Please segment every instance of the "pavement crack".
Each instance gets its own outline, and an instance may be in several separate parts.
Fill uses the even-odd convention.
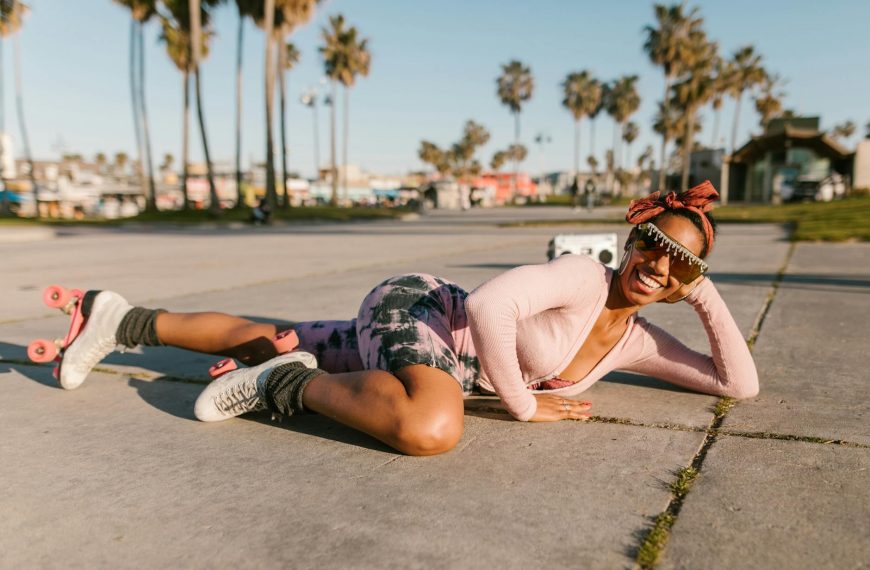
[[[754,322],[747,339],[747,343],[750,349],[752,349],[759,335],[770,308],[784,278],[788,266],[796,248],[796,242],[792,242],[786,254],[786,256],[772,283],[767,296]]]
[[[839,439],[835,439],[812,436],[804,436],[789,434],[785,434],[766,432],[726,431],[718,430],[716,434],[721,435],[754,439],[768,439],[786,441],[794,441],[827,445],[835,445],[855,448],[870,449],[870,444],[866,444]]]
[[[713,409],[714,417],[707,429],[703,442],[688,466],[683,468],[678,474],[677,479],[671,486],[671,497],[665,509],[653,521],[652,527],[643,536],[636,552],[635,561],[640,568],[645,570],[654,568],[660,561],[670,535],[671,530],[676,522],[692,483],[700,474],[706,455],[721,433],[720,429],[726,417],[737,402],[733,398],[721,397]],[[772,283],[766,299],[758,313],[747,340],[748,347],[751,352],[763,326],[766,317],[775,298],[796,247],[796,242],[792,242],[786,254],[785,258]],[[691,482],[687,485],[681,484],[681,480],[687,472],[691,474]]]

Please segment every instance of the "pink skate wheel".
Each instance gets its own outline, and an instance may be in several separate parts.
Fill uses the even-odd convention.
[[[239,367],[231,357],[218,362],[209,369],[209,374],[211,378],[215,379],[231,371],[235,370]]]
[[[27,350],[28,357],[34,362],[41,363],[52,361],[58,355],[58,350],[54,341],[43,339],[37,339],[30,343]]]
[[[297,333],[293,329],[289,329],[278,334],[272,340],[274,347],[279,354],[290,352],[299,346],[299,341]]]
[[[62,308],[69,303],[73,295],[72,291],[58,285],[53,285],[46,288],[43,293],[43,301],[48,307],[55,308]]]

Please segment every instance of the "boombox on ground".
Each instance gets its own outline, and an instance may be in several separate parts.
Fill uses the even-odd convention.
[[[559,234],[550,240],[547,253],[549,261],[566,253],[586,255],[613,269],[617,268],[618,259],[617,254],[617,233],[601,233],[599,234]]]

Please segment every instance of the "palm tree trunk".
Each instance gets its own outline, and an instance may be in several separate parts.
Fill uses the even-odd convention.
[[[272,126],[273,122],[274,75],[275,69],[273,57],[274,5],[276,0],[265,0],[265,83],[266,119],[266,198],[270,207],[274,209],[276,202],[276,187],[274,163],[274,147]]]
[[[219,200],[216,189],[211,159],[209,149],[201,97],[201,87],[199,66],[197,65],[194,74],[198,119],[205,158],[210,195],[210,205],[209,210],[212,215],[219,215],[221,210]]]
[[[575,131],[574,144],[575,148],[574,157],[574,172],[575,178],[579,172],[580,154],[580,120],[575,120]]]
[[[138,25],[136,19],[131,19],[129,55],[130,87],[134,126],[134,132],[136,141],[138,173],[143,194],[147,196],[147,188],[145,185],[143,163],[143,147],[141,127],[141,123],[138,82],[139,76],[137,69],[139,59],[137,56],[138,49],[137,30]]]
[[[287,168],[286,120],[286,105],[285,101],[286,81],[286,49],[283,44],[283,39],[276,40],[278,51],[279,49],[278,58],[279,99],[281,142],[282,177],[281,182],[282,192],[281,207],[286,210],[289,205],[289,196],[287,186],[288,173]],[[285,36],[282,34],[281,39]]]
[[[613,175],[611,179],[611,186],[610,190],[613,195],[617,195],[617,173],[619,169],[619,155],[617,150],[619,137],[619,122],[618,124],[614,118],[612,148]]]
[[[5,99],[4,95],[5,89],[3,62],[3,39],[0,35],[0,136],[5,136],[6,132],[5,125]],[[3,187],[3,195],[2,206],[0,206],[0,215],[5,216],[11,214],[9,203],[9,191],[5,182],[5,169],[2,163],[0,163],[0,181]],[[5,138],[0,138],[0,159],[4,159],[8,150],[5,145]]]
[[[183,198],[183,210],[187,212],[190,208],[189,196],[187,189],[188,174],[189,154],[189,100],[190,83],[189,70],[185,70],[182,75],[183,77],[183,115],[182,154],[181,190]]]
[[[13,39],[14,65],[16,104],[18,115],[19,128],[21,133],[22,144],[29,167],[29,177],[31,181],[33,198],[35,210],[35,217],[40,218],[38,207],[38,188],[35,173],[35,168],[29,142],[29,138],[24,115],[21,73],[21,52],[18,35],[17,33]]]
[[[335,111],[337,92],[336,82],[332,79],[332,90],[330,108],[330,140],[331,180],[331,204],[334,206],[338,204],[338,185],[336,163],[336,115]]]
[[[719,133],[720,122],[721,118],[721,107],[718,109],[714,109],[714,122],[712,136],[711,145],[711,149],[716,149],[717,141]]]
[[[669,139],[667,130],[665,127],[662,134],[662,142],[660,154],[660,159],[658,181],[658,185],[657,189],[660,191],[664,191],[666,182],[666,151]],[[663,119],[664,118],[668,117],[669,103],[670,77],[666,75],[665,78],[665,86],[662,110]]]
[[[590,123],[590,156],[595,156],[595,131],[596,119],[593,117]],[[595,174],[597,168],[593,168],[593,174]]]
[[[693,145],[695,117],[696,111],[692,106],[686,109],[687,121],[687,126],[684,134],[682,158],[682,166],[681,189],[682,193],[688,190],[689,180],[690,160],[691,150]]]
[[[730,152],[732,156],[736,149],[736,143],[740,111],[742,99],[742,90],[736,99],[736,102],[734,118],[732,129],[731,138]]]
[[[349,88],[344,85],[343,94],[343,156],[342,189],[344,201],[348,201],[348,194],[348,127],[349,123],[348,119],[349,109]]]
[[[517,183],[518,167],[517,152],[514,152],[512,158],[513,164],[512,187],[511,199],[512,203],[516,197],[517,191]],[[515,144],[518,148],[520,135],[520,117],[518,111],[514,113],[515,121]]]
[[[190,0],[189,6],[191,34],[190,36],[192,69],[194,74],[196,105],[201,137],[205,158],[210,195],[210,201],[209,212],[216,217],[220,212],[220,204],[215,185],[210,155],[203,111],[201,90],[200,69],[199,65],[201,40],[201,19],[200,0]]]
[[[315,174],[315,180],[320,181],[320,167],[319,144],[319,129],[317,105],[317,101],[316,97],[312,104],[313,120],[313,134],[314,152]]]
[[[242,89],[243,44],[244,17],[239,6],[239,18],[237,36],[236,86],[235,149],[236,202],[235,207],[238,208],[242,206],[242,199],[241,190],[242,182],[241,159]]]
[[[156,191],[153,173],[153,167],[149,125],[147,112],[145,90],[144,28],[143,24],[140,22],[138,26],[138,50],[139,68],[138,66],[139,80],[138,85],[142,124],[146,174],[146,211],[156,211]]]

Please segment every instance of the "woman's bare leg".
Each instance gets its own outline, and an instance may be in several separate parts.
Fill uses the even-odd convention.
[[[401,369],[394,375],[384,371],[374,370],[322,375],[310,381],[303,394],[303,405],[307,408],[372,436],[401,452],[411,455],[431,455],[450,451],[461,438],[464,421],[463,395],[457,381],[444,371],[424,365],[413,365]],[[243,318],[220,313],[160,313],[156,321],[157,336],[163,344],[200,352],[234,357],[249,365],[261,364],[277,355],[271,341],[278,329],[274,324],[257,323]]]
[[[277,353],[271,341],[279,329],[275,324],[257,323],[240,317],[215,312],[193,313],[168,313],[160,313],[156,319],[157,336],[162,344],[204,353],[233,357],[248,365],[255,365],[275,357]]]
[[[462,435],[464,419],[463,395],[457,382],[447,372],[424,365],[413,365],[401,369],[394,375],[384,371],[373,370],[338,374],[324,374],[311,381],[303,393],[303,403],[305,407],[372,436],[401,452],[411,455],[432,455],[448,451],[454,447]]]

